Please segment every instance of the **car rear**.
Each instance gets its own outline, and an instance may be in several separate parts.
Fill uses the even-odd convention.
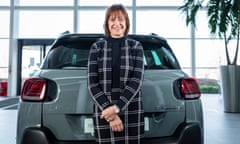
[[[94,143],[94,135],[92,115],[93,102],[89,94],[87,87],[87,70],[88,52],[90,47],[93,42],[102,37],[102,35],[69,34],[62,37],[56,40],[41,66],[41,70],[36,72],[34,76],[26,80],[22,89],[21,100],[18,117],[17,143],[26,144],[31,143],[38,144],[42,143],[47,144],[55,144]],[[163,143],[203,144],[203,125],[202,108],[198,84],[196,79],[191,78],[182,71],[174,54],[165,40],[157,36],[151,35],[147,36],[143,35],[131,35],[130,37],[140,41],[144,48],[145,71],[142,92],[142,97],[145,115],[145,140],[146,144]]]

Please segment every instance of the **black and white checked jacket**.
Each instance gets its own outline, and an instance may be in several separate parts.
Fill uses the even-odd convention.
[[[140,42],[129,38],[125,37],[124,41],[121,47],[120,66],[120,97],[116,104],[120,109],[120,116],[122,119],[125,128],[123,134],[116,138],[112,133],[108,124],[99,118],[102,110],[113,104],[111,97],[112,90],[111,86],[112,70],[112,51],[108,44],[107,39],[102,39],[96,42],[91,46],[89,54],[88,67],[88,88],[91,96],[94,102],[94,114],[95,134],[98,139],[98,143],[105,142],[111,142],[115,140],[124,140],[126,144],[133,139],[132,143],[140,143],[139,139],[143,136],[144,127],[143,116],[143,111],[141,99],[141,90],[144,72],[143,48]],[[106,130],[110,132],[109,136],[103,136]],[[134,131],[131,135],[130,131]]]

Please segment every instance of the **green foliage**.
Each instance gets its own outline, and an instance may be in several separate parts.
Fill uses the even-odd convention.
[[[220,87],[217,85],[200,85],[201,94],[202,93],[212,93],[210,94],[216,93],[220,93]]]
[[[210,30],[210,33],[214,35],[218,35],[220,38],[224,38],[226,55],[227,59],[227,64],[229,64],[236,65],[237,61],[238,51],[239,47],[240,15],[240,0],[209,0],[207,1],[207,5],[203,7],[203,2],[206,2],[203,0],[184,0],[184,5],[180,7],[180,9],[186,16],[186,25],[192,24],[192,25],[196,27],[196,18],[198,11],[202,8],[206,8],[207,12],[208,20],[208,26]],[[232,62],[230,60],[228,49],[228,45],[230,40],[231,40],[233,39],[237,40],[235,54],[234,58]]]

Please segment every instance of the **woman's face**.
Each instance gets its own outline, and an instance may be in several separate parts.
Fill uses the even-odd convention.
[[[116,38],[118,38],[123,37],[126,30],[126,21],[124,15],[120,12],[118,13],[117,13],[110,15],[110,16],[108,20],[108,28],[110,32],[111,37]]]

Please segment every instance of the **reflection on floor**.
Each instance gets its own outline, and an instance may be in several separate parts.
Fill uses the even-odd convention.
[[[16,128],[17,122],[16,124],[17,120],[16,121],[17,117],[17,110],[0,110],[0,138],[1,142],[0,143],[3,144],[16,144]]]
[[[204,112],[205,128],[205,144],[239,144],[240,132],[240,113],[225,113],[223,109],[223,103],[222,99],[223,99],[221,95],[214,95],[208,94],[210,95],[204,95],[202,96]]]
[[[204,113],[205,137],[205,144],[237,144],[239,143],[240,131],[240,113],[224,113],[223,110],[222,98],[221,95],[207,94],[203,94],[202,97]],[[11,102],[11,106],[4,106],[5,108],[0,107],[0,139],[2,144],[15,144],[16,142],[16,136],[17,110],[13,108],[17,108],[16,104],[12,103]],[[0,101],[2,100],[1,98]]]

